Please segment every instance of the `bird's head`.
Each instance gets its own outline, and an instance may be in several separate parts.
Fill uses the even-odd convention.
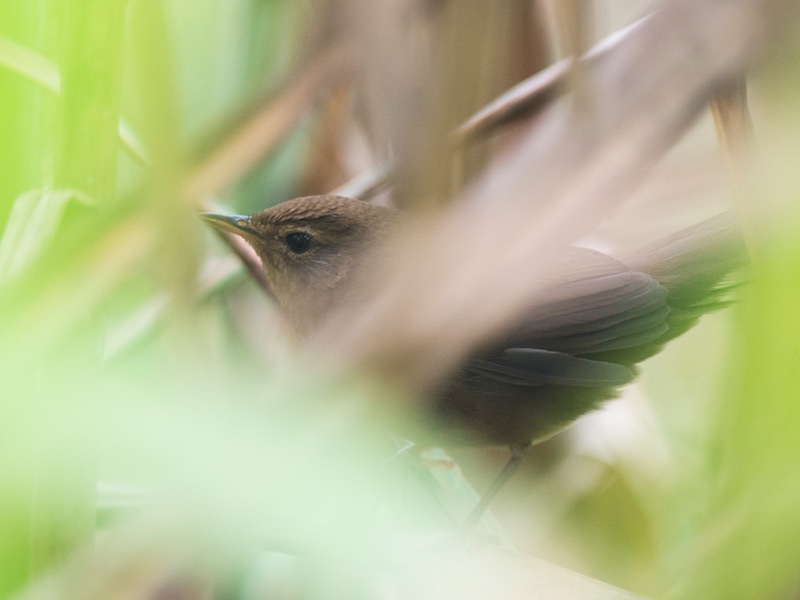
[[[325,195],[297,198],[249,216],[202,213],[201,217],[219,229],[237,234],[246,240],[259,256],[277,298],[298,330],[305,331],[314,325],[325,313],[360,288],[375,250],[390,233],[395,220],[395,211],[358,200],[336,196]]]

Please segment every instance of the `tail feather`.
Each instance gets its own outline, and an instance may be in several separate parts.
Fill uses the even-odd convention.
[[[736,281],[728,277],[747,262],[747,255],[739,225],[732,212],[727,212],[675,233],[640,249],[634,254],[622,260],[629,266],[650,275],[668,290],[670,305],[676,307],[688,307],[707,302],[711,298],[723,297],[737,285]]]
[[[703,315],[732,305],[731,293],[743,284],[742,269],[747,263],[747,253],[739,225],[733,213],[726,212],[693,226],[677,232],[640,249],[630,256],[623,259],[624,263],[634,269],[648,274],[667,290],[667,301],[670,311],[666,320],[667,330],[651,343],[617,352],[599,354],[595,357],[630,364],[639,362],[659,352],[665,343],[681,335],[693,327]]]

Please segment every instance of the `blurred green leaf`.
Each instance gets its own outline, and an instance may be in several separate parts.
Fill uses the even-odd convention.
[[[55,235],[61,222],[61,218],[69,201],[74,200],[90,205],[96,204],[93,199],[77,190],[64,190],[38,189],[24,194],[15,200],[10,217],[0,241],[0,283],[6,282],[18,274],[26,267],[43,251],[49,248],[49,243]]]
[[[15,42],[7,37],[0,34],[0,65],[20,74],[51,92],[58,94],[60,90],[60,76],[57,65],[48,59]]]
[[[46,90],[57,95],[61,93],[61,79],[58,66],[47,58],[27,48],[0,34],[0,65],[32,81]],[[148,151],[130,124],[123,119],[119,119],[118,136],[124,148],[142,164],[147,164],[149,160]]]

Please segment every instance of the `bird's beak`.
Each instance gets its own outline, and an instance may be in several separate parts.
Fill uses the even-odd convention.
[[[225,231],[239,235],[245,238],[256,238],[261,236],[251,226],[251,221],[249,216],[235,215],[226,215],[215,213],[206,212],[197,214],[200,218],[209,223],[218,230]]]

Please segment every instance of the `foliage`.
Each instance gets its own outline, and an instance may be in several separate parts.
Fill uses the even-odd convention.
[[[0,485],[0,595],[5,598],[200,597],[211,589],[221,597],[388,596],[387,586],[405,593],[464,594],[453,580],[515,594],[566,588],[578,597],[623,597],[621,593],[549,564],[536,565],[481,546],[475,555],[450,539],[474,494],[449,459],[429,455],[423,468],[384,433],[420,398],[368,372],[337,372],[326,360],[297,353],[271,301],[194,214],[211,203],[245,213],[299,194],[327,192],[356,175],[385,173],[389,142],[369,111],[347,94],[357,68],[331,32],[337,19],[348,23],[370,13],[363,3],[236,0],[17,0],[0,4]],[[781,224],[751,237],[755,257],[752,280],[732,314],[712,319],[644,366],[643,382],[607,411],[541,448],[495,507],[498,522],[484,527],[532,555],[643,595],[708,598],[787,597],[797,585],[800,425],[797,373],[800,294],[796,158],[800,136],[796,43],[771,46],[757,83],[756,111],[761,158],[750,180],[752,197],[766,197]],[[433,85],[425,99],[440,99],[427,132],[442,135],[514,83],[541,68],[549,43],[532,52],[509,33],[514,13],[492,14],[483,63],[457,55],[434,67],[449,75],[465,65],[484,65],[483,90]],[[461,188],[430,174],[443,164],[422,147],[419,164],[409,160],[395,171],[398,199],[456,196]],[[699,151],[688,143],[672,154],[631,207],[632,214],[668,214],[654,199],[670,193],[669,180],[690,175]],[[415,143],[408,122],[422,113],[408,110],[390,124],[399,157]],[[461,453],[465,471],[479,483],[494,473],[482,454]],[[461,157],[462,165],[488,170],[491,143],[479,142]],[[702,188],[702,180],[679,208],[688,210],[703,193],[728,203],[725,187]],[[438,19],[433,8],[412,38],[435,47],[426,27]],[[716,150],[705,137],[702,165],[718,171]],[[371,90],[378,105],[391,103],[388,89]],[[375,23],[364,37],[373,43],[383,33]],[[640,242],[652,229],[622,235]]]

